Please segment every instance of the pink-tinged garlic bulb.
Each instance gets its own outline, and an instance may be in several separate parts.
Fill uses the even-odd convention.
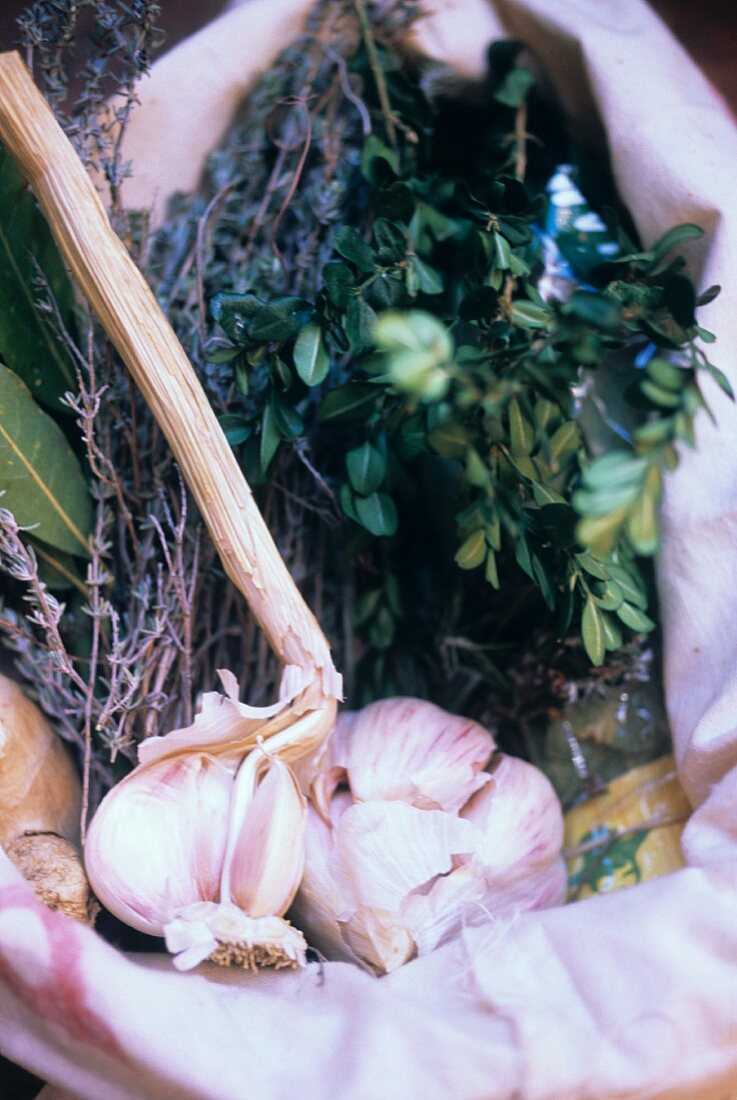
[[[336,702],[327,700],[303,713],[293,713],[282,703],[261,710],[239,703],[234,678],[222,675],[226,694],[209,693],[192,726],[142,743],[139,766],[106,796],[90,824],[85,847],[86,868],[98,898],[111,912],[130,925],[152,935],[163,935],[179,969],[187,969],[205,960],[247,967],[303,965],[307,946],[301,933],[282,918],[298,888],[304,860],[305,800],[287,761],[315,750],[333,726]]]
[[[519,759],[496,756],[490,772],[484,771],[495,750],[493,737],[479,725],[418,700],[400,698],[374,703],[360,712],[342,714],[310,785],[312,805],[308,806],[305,873],[290,916],[327,958],[359,962],[381,974],[456,937],[468,925],[562,902],[565,894],[565,869],[560,853],[563,836],[562,810],[550,783],[539,770]]]

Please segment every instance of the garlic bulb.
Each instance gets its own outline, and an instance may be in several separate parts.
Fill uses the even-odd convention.
[[[179,969],[192,967],[208,958],[220,964],[290,966],[303,964],[306,948],[302,934],[281,918],[296,893],[302,872],[306,804],[287,761],[309,753],[325,739],[334,722],[335,700],[324,700],[302,713],[282,702],[270,708],[250,708],[238,702],[234,677],[220,674],[227,694],[208,693],[192,726],[143,743],[139,751],[140,765],[105,797],[91,823],[85,847],[86,868],[98,898],[111,912],[132,926],[153,935],[163,935]]]
[[[494,738],[480,726],[416,699],[393,699],[372,704],[357,714],[343,714],[310,783],[312,803],[308,809],[305,871],[291,916],[326,957],[359,962],[380,973],[391,971],[417,954],[425,954],[460,933],[464,925],[562,902],[565,892],[565,869],[560,854],[563,835],[562,811],[551,785],[540,771],[523,761],[501,755],[489,773],[482,770],[494,753]]]

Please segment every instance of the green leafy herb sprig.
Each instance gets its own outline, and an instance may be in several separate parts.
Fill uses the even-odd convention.
[[[481,143],[458,157],[448,118],[387,51],[363,45],[350,61],[375,96],[372,130],[362,143],[359,172],[366,194],[371,224],[340,224],[332,234],[333,256],[322,268],[317,292],[308,297],[260,295],[259,290],[216,295],[211,312],[229,341],[211,350],[212,361],[231,363],[240,397],[222,421],[252,480],[266,479],[282,446],[309,439],[318,468],[340,498],[358,558],[375,555],[377,576],[388,575],[393,595],[381,584],[368,587],[356,616],[373,646],[389,650],[410,604],[391,562],[418,564],[410,526],[424,458],[444,463],[443,489],[433,492],[423,505],[454,517],[458,540],[452,556],[462,571],[481,571],[494,590],[516,585],[523,573],[538,590],[561,635],[578,623],[589,658],[596,665],[622,646],[626,631],[649,632],[648,585],[639,559],[656,551],[663,475],[677,463],[677,444],[695,444],[694,417],[705,405],[698,378],[709,373],[728,394],[729,385],[698,344],[714,338],[696,324],[695,307],[712,299],[718,287],[698,298],[676,249],[702,233],[695,225],[676,226],[648,251],[640,251],[620,229],[618,258],[588,271],[588,281],[563,301],[544,300],[537,286],[544,264],[538,230],[546,203],[540,180],[528,171],[527,107],[533,81],[513,44],[502,44],[492,59],[497,74]],[[598,376],[613,373],[619,393],[612,409]]]

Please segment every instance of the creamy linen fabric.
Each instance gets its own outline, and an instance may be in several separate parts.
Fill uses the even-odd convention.
[[[380,981],[342,963],[293,974],[246,976],[204,967],[195,975],[177,975],[167,959],[126,958],[88,931],[44,910],[5,858],[0,856],[0,1046],[5,1054],[89,1100],[140,1098],[308,1100],[449,1100],[726,1100],[737,1083],[737,413],[718,393],[710,393],[719,423],[699,422],[699,447],[668,480],[659,573],[666,642],[667,695],[681,780],[697,808],[683,836],[688,867],[662,880],[572,906],[467,930],[462,939]],[[495,11],[481,0],[437,0],[438,17],[421,31],[421,48],[472,75],[481,64],[484,45],[502,29],[531,43],[580,134],[593,143],[605,138],[617,183],[647,243],[677,221],[694,220],[709,228],[707,239],[687,249],[702,286],[723,282],[728,292],[703,311],[703,323],[718,333],[713,359],[737,384],[737,202],[732,181],[737,159],[736,133],[725,107],[641,0],[499,0]],[[295,29],[308,6],[303,0],[250,0],[161,61],[147,84],[128,148],[139,172],[128,201],[147,202],[193,184],[202,156],[223,135],[245,83]],[[203,57],[208,76],[193,80]]]

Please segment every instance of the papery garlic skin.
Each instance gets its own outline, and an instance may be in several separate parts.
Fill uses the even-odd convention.
[[[487,762],[493,750],[493,738],[478,726],[417,700],[388,700],[339,719],[335,742],[331,742],[311,783],[313,805],[308,809],[305,873],[291,914],[326,957],[354,961],[383,974],[461,934],[463,927],[562,902],[565,895],[565,868],[560,855],[563,833],[562,809],[547,778],[529,763],[501,755],[494,758],[491,771],[479,774],[479,761]],[[382,794],[362,801],[366,794],[378,791]]]
[[[164,927],[181,908],[203,901],[218,899],[234,778],[232,770],[213,757],[200,753],[184,753],[137,769],[108,793],[89,825],[85,847],[85,864],[93,891],[105,907],[130,926],[151,935],[163,936]]]
[[[473,795],[461,811],[461,817],[476,826],[479,839],[474,854],[489,882],[515,881],[521,874],[528,878],[546,869],[558,858],[562,847],[564,826],[559,800],[549,780],[538,768],[520,759],[503,755],[492,772],[487,786]]]
[[[341,712],[322,761],[314,790],[316,804],[323,809],[334,788],[345,776],[356,800],[400,800],[421,808],[458,811],[473,793],[485,785],[489,778],[484,771],[496,746],[492,735],[476,722],[449,713],[426,701],[407,697],[376,701],[357,712]]]

